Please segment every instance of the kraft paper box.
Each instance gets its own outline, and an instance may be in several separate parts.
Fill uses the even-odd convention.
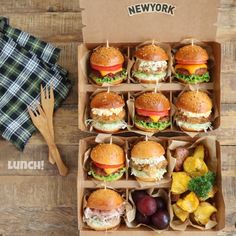
[[[169,45],[173,52],[182,40],[182,39],[192,37],[204,42],[205,46],[211,49],[211,64],[209,69],[211,77],[211,82],[197,85],[187,86],[178,82],[171,76],[165,82],[159,83],[157,91],[169,93],[172,104],[177,94],[181,93],[184,89],[201,90],[207,91],[212,94],[214,118],[212,122],[212,129],[215,130],[220,126],[220,79],[221,57],[221,48],[219,43],[215,42],[216,35],[217,13],[217,8],[219,0],[208,1],[170,0],[164,3],[132,0],[123,1],[107,0],[81,0],[80,5],[82,9],[82,21],[85,26],[82,31],[83,35],[83,42],[78,49],[78,73],[79,81],[78,85],[79,95],[79,109],[78,124],[81,131],[91,132],[96,133],[90,126],[89,107],[91,93],[92,94],[108,87],[100,87],[90,82],[88,77],[89,67],[89,57],[93,49],[109,41],[110,45],[120,48],[125,57],[125,67],[130,71],[130,64],[132,64],[132,55],[136,46],[148,40],[151,42],[153,38],[162,45]],[[149,84],[149,85],[133,83],[133,79],[129,77],[122,84],[110,87],[110,91],[129,94],[146,90],[155,90],[157,85]],[[118,133],[124,133],[128,131],[135,131],[143,133],[132,127],[132,121],[129,115],[126,120],[128,127]],[[173,123],[171,127],[168,131],[179,132],[183,132]],[[197,135],[194,132],[189,135]],[[172,58],[169,59],[173,63]],[[127,115],[128,110],[126,106]]]
[[[105,187],[115,189],[124,195],[124,199],[128,201],[130,192],[136,189],[146,189],[148,190],[153,189],[156,191],[163,189],[168,192],[171,186],[171,179],[164,183],[154,186],[147,186],[149,185],[142,186],[136,181],[130,177],[129,171],[127,171],[125,177],[117,181],[104,183],[103,181],[95,181],[91,178],[87,176],[87,173],[84,168],[84,159],[88,154],[89,149],[90,149],[99,143],[109,143],[112,136],[112,142],[117,144],[124,148],[128,159],[130,158],[130,150],[134,144],[140,140],[144,140],[146,137],[125,137],[104,135],[93,136],[80,140],[79,147],[80,145],[78,163],[78,181],[77,185],[78,197],[78,218],[80,235],[103,235],[104,232],[93,231],[87,227],[83,220],[84,197],[96,189]],[[181,231],[181,235],[203,234],[208,235],[216,235],[218,230],[223,229],[225,224],[225,208],[222,190],[221,169],[220,146],[219,142],[213,136],[203,137],[198,139],[185,136],[183,137],[171,137],[167,138],[163,137],[159,138],[151,137],[150,140],[157,140],[164,145],[166,152],[166,156],[169,162],[173,163],[173,160],[170,160],[171,151],[177,147],[187,145],[191,148],[199,144],[202,144],[206,147],[209,154],[207,158],[206,162],[210,170],[216,172],[217,176],[216,184],[217,184],[218,191],[213,200],[218,211],[216,215],[217,226],[209,230],[205,230],[201,227],[195,228],[190,225],[183,231]],[[114,231],[108,233],[112,235],[124,235],[128,233],[132,235],[154,235],[153,231],[146,227],[141,227],[135,228],[132,222],[125,222],[124,219],[120,227]],[[175,221],[171,221],[170,226],[167,231],[163,231],[162,234],[167,235],[174,235],[178,234],[178,230],[184,230],[177,227],[176,228]],[[130,218],[130,213],[126,210],[126,218]],[[169,171],[173,172],[173,165]],[[172,226],[176,230],[171,229]]]

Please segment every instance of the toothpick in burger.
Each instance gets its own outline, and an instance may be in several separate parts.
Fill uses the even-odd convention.
[[[123,67],[124,61],[124,57],[120,51],[119,49],[109,46],[103,46],[94,50],[90,58],[90,62],[91,70],[89,76],[93,82],[100,86],[104,84],[114,85],[122,83],[127,77],[127,72],[125,68]]]
[[[168,56],[164,49],[156,45],[152,44],[153,45],[146,45],[138,49],[135,53],[136,60],[132,70],[132,75],[138,82],[143,83],[157,83],[157,82],[165,80],[167,73],[168,60],[169,60]]]
[[[213,107],[211,98],[208,95],[208,94],[202,91],[187,91],[180,95],[177,100],[176,104],[177,110],[178,108],[175,118],[176,123],[182,130],[187,131],[192,131],[197,132],[202,131],[206,131],[211,128],[211,121],[212,107]]]
[[[121,221],[121,217],[124,213],[124,200],[121,196],[120,194],[113,190],[109,189],[99,189],[91,193],[87,200],[86,206],[84,210],[84,215],[83,219],[86,224],[92,229],[99,231],[105,231],[116,227],[119,226],[119,225]]]
[[[153,141],[141,141],[134,145],[134,146],[131,151],[131,174],[135,176],[137,180],[152,182],[158,181],[162,179],[164,174],[168,171],[166,169],[168,163],[164,155],[165,151],[163,147],[160,143]]]

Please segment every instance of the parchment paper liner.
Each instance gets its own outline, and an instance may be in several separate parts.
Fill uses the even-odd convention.
[[[125,214],[127,206],[128,205],[130,204],[125,200],[126,198],[125,190],[121,190],[121,189],[118,190],[111,187],[106,187],[113,190],[117,192],[123,197],[124,201],[124,203],[123,203],[125,206],[124,215],[120,217],[123,218],[125,218]],[[87,204],[87,200],[89,196],[92,192],[96,190],[97,189],[90,190],[86,189],[85,193],[84,193],[82,206],[83,212],[83,214]],[[117,230],[120,226],[120,223],[119,225],[111,229],[106,230],[103,232],[112,232]],[[83,223],[83,228],[90,229],[92,229],[85,223],[84,218],[84,214],[83,216],[83,221],[82,219]],[[103,188],[105,187],[100,187]],[[121,223],[122,225],[122,220]]]
[[[174,93],[172,96],[173,105],[172,103],[173,119],[173,126],[180,130],[180,131],[185,133],[186,134],[191,137],[194,137],[202,133],[207,133],[214,129],[214,123],[215,119],[219,117],[219,113],[218,109],[214,95],[214,93],[207,90],[197,89],[190,85],[186,85],[184,89],[177,95],[177,98]],[[175,115],[178,109],[177,108],[175,105],[178,99],[184,92],[189,91],[189,90],[194,91],[201,91],[207,93],[210,98],[211,98],[213,107],[211,115],[212,115],[211,121],[212,125],[212,129],[210,131],[209,129],[205,132],[206,131],[193,132],[189,132],[182,129],[176,124],[175,119]]]
[[[191,38],[186,38],[181,40],[180,42],[173,45],[172,48],[173,57],[172,64],[172,73],[173,73],[171,77],[172,77],[172,81],[175,81],[181,84],[187,85],[174,77],[176,73],[174,68],[175,62],[174,56],[178,49],[186,45],[191,45],[193,41],[194,46],[195,45],[196,45],[200,46],[206,50],[208,54],[209,58],[207,62],[208,70],[210,74],[210,80],[208,83],[213,81],[214,79],[213,77],[212,79],[211,68],[215,65],[215,61],[212,48],[207,44],[197,39],[193,38],[189,37]],[[205,81],[204,83],[206,83]]]
[[[108,83],[104,83],[100,86],[98,85],[89,78],[89,71],[90,73],[89,67],[90,69],[89,59],[93,51],[94,50],[104,45],[102,44],[95,48],[90,50],[86,47],[85,48],[82,55],[81,56],[80,61],[81,65],[87,65],[85,66],[81,66],[81,70],[84,75],[85,78],[87,78],[87,83],[91,83],[94,86],[98,88],[110,86],[119,86],[119,84],[115,85],[110,84]],[[125,68],[127,70],[128,67],[129,47],[123,46],[121,47],[123,48],[119,50],[122,52],[122,53],[124,57],[124,61],[123,68]],[[125,53],[121,50],[127,50],[127,52]],[[117,48],[119,47],[115,46],[113,47]],[[127,82],[127,79],[123,81]],[[112,46],[111,44],[110,46]],[[126,77],[128,78],[128,76]]]
[[[168,161],[167,172],[164,174],[163,179],[155,181],[156,182],[149,182],[138,180],[136,180],[141,188],[150,188],[165,187],[169,187],[170,185],[171,179],[171,175],[175,166],[176,159],[169,155],[167,155],[167,144],[166,140],[160,139],[156,137],[135,137],[131,140],[132,139],[129,139],[128,146],[129,146],[128,151],[128,159],[131,160],[131,151],[134,145],[140,141],[148,140],[157,142],[161,144],[164,148],[165,149],[165,153],[164,155]],[[131,173],[131,169],[130,167],[130,171]]]
[[[172,152],[178,147],[183,146],[190,150],[191,152],[189,153],[193,153],[195,147],[199,145],[199,144],[203,144],[207,150],[206,154],[207,154],[204,159],[210,171],[211,171],[217,174],[217,165],[216,144],[215,140],[216,141],[215,137],[209,136],[207,137],[203,137],[198,139],[193,143],[183,141],[179,141],[173,140],[169,141],[169,150],[168,155],[170,155],[173,159]],[[184,231],[189,226],[191,226],[200,230],[207,230],[211,229],[216,226],[217,222],[212,220],[211,220],[204,226],[199,225],[194,222],[191,221],[191,218],[187,219],[185,222],[181,222],[176,216],[174,219],[174,215],[172,206],[170,210],[171,214],[170,213],[171,217],[170,227],[174,230]],[[218,186],[218,181],[216,181],[216,185]]]
[[[166,43],[162,43],[155,40],[149,40],[139,44],[135,47],[134,48],[130,48],[131,54],[132,52],[131,58],[128,62],[128,76],[129,80],[133,83],[139,83],[136,79],[132,77],[132,68],[136,60],[134,56],[134,52],[139,48],[144,46],[147,45],[153,44],[158,46],[165,50],[165,51],[167,54],[169,59],[167,62],[167,73],[163,81],[157,83],[159,84],[166,83],[167,78],[170,77],[171,80],[172,64],[173,63],[172,60],[171,47],[170,45]],[[144,88],[148,85],[144,83],[140,83]]]
[[[92,91],[91,95],[90,95],[85,107],[85,110],[83,114],[83,121],[86,127],[88,128],[89,132],[98,132],[93,127],[92,123],[93,121],[91,117],[90,116],[90,109],[91,111],[90,105],[92,98],[99,93],[104,92],[108,92],[108,87],[107,89],[105,88],[99,87],[101,88],[97,88],[93,93]],[[128,128],[128,126],[129,121],[128,120],[128,116],[126,106],[126,102],[123,108],[124,109],[126,114],[125,115],[124,121],[126,124]],[[124,97],[129,97],[127,92],[114,92],[120,95],[124,100],[125,103],[126,98]],[[128,130],[127,129],[127,128],[117,131],[116,133],[122,133]]]
[[[126,214],[125,221],[128,228],[137,228],[141,226],[144,226],[149,228],[158,233],[168,230],[169,227],[163,230],[159,230],[157,229],[153,226],[142,224],[137,224],[135,221],[136,207],[134,202],[133,201],[132,196],[132,192],[136,190],[132,190],[130,191],[129,192],[129,198],[130,204],[128,209],[126,209]],[[163,197],[167,205],[167,210],[170,214],[170,209],[171,207],[170,202],[170,198],[169,193],[165,192],[167,191],[163,189],[159,189],[151,188],[149,189],[145,189],[150,196],[155,197]]]
[[[108,134],[100,134],[96,136],[95,142],[93,147],[94,147],[100,143],[109,143],[111,142],[120,146],[124,151],[126,162],[125,160],[126,171],[122,177],[121,179],[125,178],[126,180],[128,177],[128,164],[129,162],[127,152],[128,152],[128,148],[127,141],[123,139],[120,137],[113,136]],[[90,155],[92,148],[90,148],[84,153],[83,160],[83,169],[86,174],[87,174],[89,170],[90,156]],[[102,187],[106,186],[110,188],[112,188],[109,183],[112,183],[110,182],[95,180],[94,178],[90,177],[92,182],[97,186],[95,187]]]

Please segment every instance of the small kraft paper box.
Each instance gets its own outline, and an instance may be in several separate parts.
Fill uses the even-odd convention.
[[[221,60],[221,49],[220,44],[216,42],[217,17],[219,0],[206,1],[182,0],[155,1],[137,0],[118,1],[114,0],[80,0],[80,6],[82,9],[82,20],[84,27],[82,30],[83,38],[83,43],[78,46],[78,75],[79,79],[78,86],[78,108],[79,113],[78,120],[78,126],[81,131],[91,132],[95,133],[90,124],[90,103],[92,94],[107,90],[107,86],[98,86],[92,83],[88,76],[90,68],[89,62],[89,58],[93,50],[100,45],[105,45],[108,39],[110,45],[119,48],[125,57],[125,66],[128,72],[128,76],[127,80],[120,84],[115,86],[110,86],[109,90],[122,94],[127,103],[127,100],[132,101],[136,94],[147,91],[155,91],[167,94],[171,104],[175,103],[177,97],[185,90],[202,90],[207,92],[210,96],[213,102],[213,111],[212,130],[217,129],[220,125],[220,82]],[[194,43],[202,45],[203,44],[210,49],[210,59],[208,64],[211,80],[207,83],[203,83],[189,86],[179,82],[174,78],[173,71],[169,70],[169,75],[167,80],[158,84],[144,84],[134,83],[130,73],[132,62],[133,53],[138,45],[148,41],[151,43],[154,39],[158,45],[165,45],[172,53],[168,62],[170,67],[173,69],[173,53],[183,39],[189,38],[195,38]],[[125,108],[127,115],[125,121],[128,125],[126,129],[121,130],[119,133],[130,131],[141,133],[133,125],[132,111],[129,111],[127,104]],[[173,118],[175,109],[173,104],[171,108],[171,117],[172,125],[165,131],[182,132],[176,125]]]
[[[104,235],[105,231],[94,231],[88,228],[88,227],[83,221],[84,201],[92,191],[101,188],[107,187],[119,192],[128,204],[130,204],[130,193],[136,189],[141,189],[150,190],[154,192],[163,191],[170,194],[171,183],[171,178],[169,178],[173,172],[174,162],[171,152],[176,148],[187,144],[190,148],[195,145],[204,145],[207,151],[206,162],[210,170],[216,173],[216,185],[218,190],[213,200],[215,207],[217,208],[216,219],[217,224],[214,228],[206,230],[203,227],[195,228],[189,225],[187,228],[181,231],[173,230],[172,225],[173,227],[174,222],[172,217],[169,229],[160,232],[164,235],[189,235],[216,235],[218,231],[224,228],[225,222],[225,208],[222,190],[221,169],[220,146],[219,142],[212,136],[197,138],[193,138],[186,136],[165,138],[164,136],[159,138],[153,137],[149,137],[148,140],[156,141],[162,144],[165,149],[165,156],[169,163],[168,170],[164,178],[167,181],[161,182],[156,182],[156,185],[149,186],[148,184],[141,185],[130,175],[129,161],[131,156],[130,152],[134,144],[142,140],[147,139],[143,136],[124,137],[118,136],[101,135],[89,137],[80,140],[79,146],[78,171],[77,193],[78,199],[78,224],[80,235]],[[97,181],[87,174],[86,163],[89,160],[91,149],[100,143],[109,143],[111,142],[116,144],[124,149],[126,160],[126,165],[127,169],[124,177],[117,181],[104,183],[103,181]],[[119,236],[128,234],[133,236],[136,235],[155,235],[158,233],[145,226],[137,227],[128,220],[134,213],[130,207],[126,207],[125,217],[118,229],[106,232],[110,235]],[[168,197],[169,212],[171,212],[170,201],[170,195]],[[175,224],[175,227],[178,228]]]

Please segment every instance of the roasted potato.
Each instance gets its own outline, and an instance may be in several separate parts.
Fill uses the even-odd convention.
[[[174,194],[180,194],[186,192],[188,189],[188,184],[191,179],[191,178],[187,173],[183,172],[175,172],[173,173],[172,174],[172,179],[171,192]]]
[[[199,201],[195,193],[191,192],[189,194],[184,197],[184,199],[179,199],[176,204],[183,210],[186,211],[190,213],[194,212],[197,208],[199,204]]]

